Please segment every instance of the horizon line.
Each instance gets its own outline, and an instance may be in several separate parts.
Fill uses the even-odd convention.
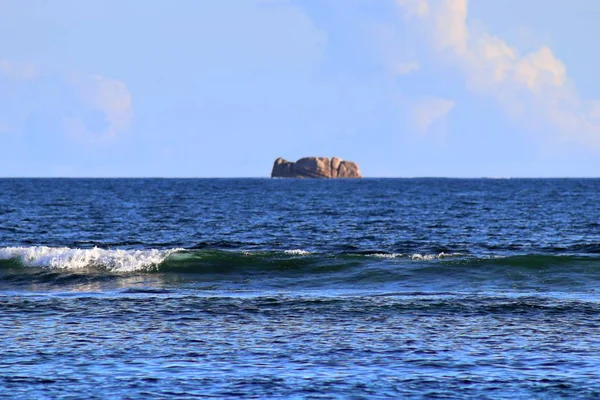
[[[326,181],[331,180],[353,180],[376,179],[482,179],[497,180],[520,179],[600,179],[600,176],[379,176],[369,176],[358,178],[275,178],[268,176],[228,176],[230,177],[192,176],[0,176],[0,179],[261,179],[288,180],[292,179],[301,180],[322,180]]]

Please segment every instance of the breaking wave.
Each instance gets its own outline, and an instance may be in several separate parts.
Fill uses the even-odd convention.
[[[0,268],[19,268],[28,267],[57,270],[68,270],[73,271],[89,269],[118,273],[141,272],[189,272],[198,273],[209,272],[213,273],[237,271],[241,273],[247,271],[268,271],[299,272],[303,273],[350,269],[365,266],[373,267],[378,265],[387,270],[407,268],[435,268],[449,270],[487,269],[510,268],[516,270],[570,268],[583,265],[597,267],[600,273],[600,257],[588,256],[532,254],[505,256],[489,256],[479,257],[465,253],[411,254],[376,252],[356,253],[323,253],[297,249],[278,251],[238,251],[203,249],[139,249],[135,250],[92,248],[87,249],[63,247],[31,246],[33,247],[8,247],[0,248]]]
[[[46,268],[60,270],[81,270],[89,268],[114,272],[136,272],[171,271],[176,270],[183,272],[188,269],[198,272],[201,267],[218,266],[242,267],[259,266],[269,269],[275,264],[284,268],[311,264],[325,266],[333,262],[351,265],[360,260],[366,261],[379,259],[386,260],[429,261],[462,256],[462,253],[417,254],[385,253],[341,253],[327,254],[298,249],[279,251],[235,251],[213,250],[189,250],[181,248],[162,250],[155,249],[133,250],[92,248],[88,249],[61,247],[32,246],[34,247],[10,247],[0,248],[0,266]]]
[[[158,266],[162,263],[171,255],[183,249],[158,250],[154,249],[146,250],[110,250],[98,248],[86,249],[76,249],[64,247],[56,248],[41,246],[33,247],[14,247],[0,248],[0,260],[16,262],[27,267],[42,267],[55,269],[74,270],[93,268],[115,272],[130,272],[150,269]]]

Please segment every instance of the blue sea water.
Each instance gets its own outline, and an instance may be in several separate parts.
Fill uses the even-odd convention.
[[[351,180],[244,179],[0,179],[0,397],[11,398],[466,398],[600,398],[600,179],[373,179]]]

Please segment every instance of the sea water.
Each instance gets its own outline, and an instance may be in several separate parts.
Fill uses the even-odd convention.
[[[370,398],[600,398],[600,179],[394,179],[330,180],[260,179],[0,179],[0,396],[8,398]]]

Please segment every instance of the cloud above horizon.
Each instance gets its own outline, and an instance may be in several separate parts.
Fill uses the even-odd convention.
[[[128,130],[133,116],[131,95],[123,81],[94,74],[77,73],[65,78],[61,73],[50,73],[47,78],[54,81],[61,82],[60,86],[69,86],[75,89],[76,99],[82,107],[74,107],[74,109],[81,108],[98,112],[103,115],[104,123],[103,129],[90,129],[86,120],[85,115],[63,116],[63,125],[70,136],[80,141],[97,143],[104,142]],[[44,99],[48,87],[44,88],[43,80],[39,73],[40,68],[33,63],[9,61],[5,59],[0,59],[0,76],[17,83],[18,89],[11,92],[11,96],[19,96],[22,81],[28,80],[33,82],[32,90],[40,93],[40,99]],[[0,122],[0,133],[10,133],[14,127]],[[24,112],[25,118],[29,112]],[[22,122],[16,124],[21,126]]]
[[[422,134],[426,134],[434,123],[446,117],[455,106],[455,102],[449,99],[429,97],[418,99],[411,112],[411,116],[418,133]]]
[[[5,59],[0,59],[0,76],[3,76],[19,80],[25,80],[34,78],[38,75],[38,70],[34,64],[21,62],[12,62]]]
[[[499,37],[490,35],[484,28],[470,26],[467,21],[468,9],[468,0],[396,0],[397,6],[403,11],[406,21],[416,26],[416,30],[426,38],[438,62],[458,68],[464,75],[467,87],[475,93],[493,98],[508,115],[529,129],[537,131],[552,131],[564,140],[585,145],[600,146],[600,101],[582,99],[578,94],[563,62],[557,58],[549,46],[541,46],[537,51],[521,54],[518,49]]]
[[[76,138],[95,143],[108,140],[114,138],[120,133],[126,132],[129,128],[133,114],[131,94],[124,83],[119,80],[98,75],[79,75],[70,79],[70,83],[77,91],[81,101],[88,107],[103,114],[106,123],[104,128],[100,130],[91,130],[82,117],[67,117],[64,121],[70,135]]]
[[[420,67],[420,66],[418,62],[411,61],[413,62],[400,62],[396,63],[393,67],[393,71],[398,75],[402,75],[409,74],[412,72],[417,71]]]

